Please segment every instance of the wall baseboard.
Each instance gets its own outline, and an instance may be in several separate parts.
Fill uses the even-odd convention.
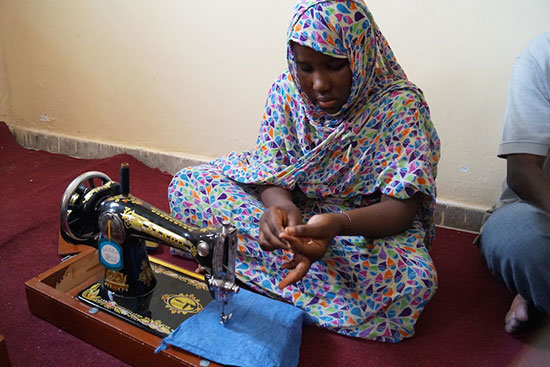
[[[108,157],[113,155],[125,153],[130,155],[152,168],[157,168],[166,173],[174,174],[182,168],[203,163],[207,160],[188,157],[174,153],[151,150],[135,147],[117,145],[60,135],[50,134],[46,131],[34,130],[15,126],[10,128],[18,143],[24,147],[37,150],[44,150],[49,152],[63,154],[74,157],[91,159]],[[483,209],[455,204],[438,200],[436,210],[436,225],[475,233],[479,232],[485,212]]]
[[[151,150],[141,148],[133,146],[118,145],[55,134],[51,134],[46,131],[29,129],[10,125],[10,129],[18,143],[24,147],[36,150],[44,150],[49,152],[67,155],[72,157],[89,159],[104,158],[119,154],[125,153],[130,155],[152,168],[157,168],[162,171],[170,174],[174,174],[182,168],[206,162],[207,159],[190,158],[176,153]]]
[[[482,209],[475,207],[464,206],[437,200],[436,209],[435,222],[437,226],[451,228],[474,233],[479,233],[485,215],[488,208],[486,209]]]

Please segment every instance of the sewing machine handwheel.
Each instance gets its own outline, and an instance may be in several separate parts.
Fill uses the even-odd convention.
[[[81,210],[83,206],[83,200],[85,195],[93,189],[106,183],[111,180],[106,174],[96,171],[91,171],[83,174],[74,179],[69,185],[62,196],[60,211],[60,215],[61,231],[71,239],[77,242],[84,242],[94,239],[98,233],[98,229],[97,224],[86,219]]]

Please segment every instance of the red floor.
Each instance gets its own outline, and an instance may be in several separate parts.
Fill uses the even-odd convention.
[[[0,334],[4,335],[12,366],[125,366],[123,362],[34,316],[28,311],[24,290],[24,282],[57,264],[60,260],[57,251],[60,199],[68,184],[81,173],[92,170],[101,171],[118,180],[118,168],[121,162],[129,162],[131,167],[131,194],[167,211],[167,187],[171,177],[157,170],[149,168],[127,155],[120,155],[104,159],[86,160],[21,148],[14,140],[5,124],[0,123],[0,215],[2,219],[0,229],[0,308],[3,312],[0,322]],[[520,337],[508,336],[503,330],[503,319],[512,297],[501,282],[490,275],[477,248],[472,245],[473,234],[438,227],[432,254],[439,276],[439,290],[420,318],[414,337],[398,344],[385,344],[348,338],[314,327],[305,328],[302,341],[300,366],[489,366],[550,365],[550,338],[548,328],[542,328]],[[165,259],[172,259],[165,248],[158,255]]]

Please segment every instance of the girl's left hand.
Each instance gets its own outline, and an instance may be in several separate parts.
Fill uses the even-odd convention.
[[[280,283],[279,288],[281,289],[300,280],[304,277],[314,261],[322,258],[333,239],[338,233],[340,229],[340,221],[339,214],[320,214],[312,217],[306,225],[289,226],[278,236],[288,242],[294,254],[293,258],[290,262],[283,264],[282,269],[292,269]]]
[[[289,285],[293,284],[301,279],[306,275],[312,264],[313,260],[305,256],[298,253],[294,253],[292,260],[286,263],[281,266],[282,269],[292,269],[288,273],[278,285],[279,289],[282,289]]]

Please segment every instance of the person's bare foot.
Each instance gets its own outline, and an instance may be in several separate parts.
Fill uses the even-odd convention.
[[[514,299],[505,317],[505,331],[510,334],[515,334],[521,331],[527,327],[529,318],[529,305],[527,301],[522,296],[518,294]]]

